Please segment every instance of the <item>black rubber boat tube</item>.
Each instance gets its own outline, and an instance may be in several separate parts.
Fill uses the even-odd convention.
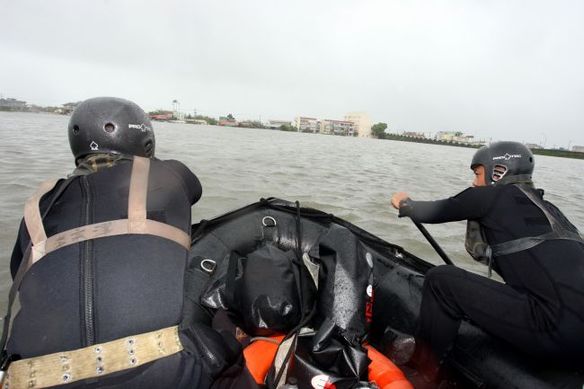
[[[411,219],[412,221],[428,241],[438,254],[444,261],[446,264],[451,265],[455,265],[452,261],[434,239],[427,230],[422,224]]]

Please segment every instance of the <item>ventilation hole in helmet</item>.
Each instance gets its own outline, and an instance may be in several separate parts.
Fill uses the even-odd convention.
[[[496,182],[503,178],[507,172],[508,170],[506,166],[497,164],[493,168],[492,179],[495,183]]]
[[[80,130],[78,125],[74,125],[73,128],[73,134],[76,135],[78,134]]]
[[[153,144],[152,140],[149,140],[145,143],[144,147],[145,153],[147,157],[151,157],[153,153]]]
[[[529,160],[530,163],[533,163],[533,157],[530,157]]]
[[[115,125],[112,123],[106,123],[104,126],[104,131],[108,133],[113,133],[111,132],[115,131]]]

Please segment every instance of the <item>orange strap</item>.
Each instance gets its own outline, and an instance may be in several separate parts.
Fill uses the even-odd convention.
[[[31,265],[39,260],[49,253],[62,247],[93,239],[128,234],[145,234],[157,236],[173,241],[188,250],[190,249],[191,239],[187,233],[176,227],[146,218],[146,210],[150,159],[141,157],[134,157],[130,182],[128,202],[128,219],[122,219],[92,224],[79,227],[59,233],[47,238],[42,222],[39,205],[41,197],[52,189],[57,181],[44,181],[35,194],[25,203],[25,223],[31,239],[32,247],[31,253],[32,257]]]

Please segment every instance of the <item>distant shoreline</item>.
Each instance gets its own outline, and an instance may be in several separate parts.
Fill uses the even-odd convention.
[[[479,145],[475,145],[452,141],[443,141],[425,138],[415,138],[397,134],[389,133],[384,133],[382,138],[376,138],[382,140],[390,140],[417,143],[432,144],[446,146],[472,148],[476,149],[482,147]],[[543,155],[563,158],[580,159],[584,159],[584,153],[580,152],[565,150],[534,148],[530,150],[536,155]],[[53,112],[41,111],[28,111],[6,110],[0,110],[0,112],[10,112],[33,113],[42,113],[56,115],[62,115],[67,116],[66,114]],[[271,130],[290,131],[277,128],[276,129],[263,127],[257,127],[257,129],[266,129]],[[247,127],[239,126],[239,128],[253,128],[251,127]],[[170,121],[161,121],[165,123]]]
[[[441,141],[432,139],[420,138],[414,138],[396,134],[386,133],[382,139],[418,143],[432,144],[446,146],[472,148],[476,149],[482,146],[450,141]],[[584,159],[584,153],[580,152],[565,150],[532,148],[531,151],[536,155],[542,155],[565,158],[580,159]]]

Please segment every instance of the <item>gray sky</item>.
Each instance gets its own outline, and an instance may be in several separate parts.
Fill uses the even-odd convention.
[[[486,0],[364,0],[304,1],[252,0],[242,1],[50,0],[0,0],[0,94],[43,105],[55,105],[106,94],[134,100],[146,109],[171,108],[173,98],[181,102],[181,110],[216,116],[231,113],[240,119],[291,119],[299,114],[336,119],[351,111],[367,111],[374,122],[389,122],[390,129],[432,132],[439,130],[461,130],[482,138],[519,140],[555,146],[584,145],[584,2],[580,0],[540,1]]]

